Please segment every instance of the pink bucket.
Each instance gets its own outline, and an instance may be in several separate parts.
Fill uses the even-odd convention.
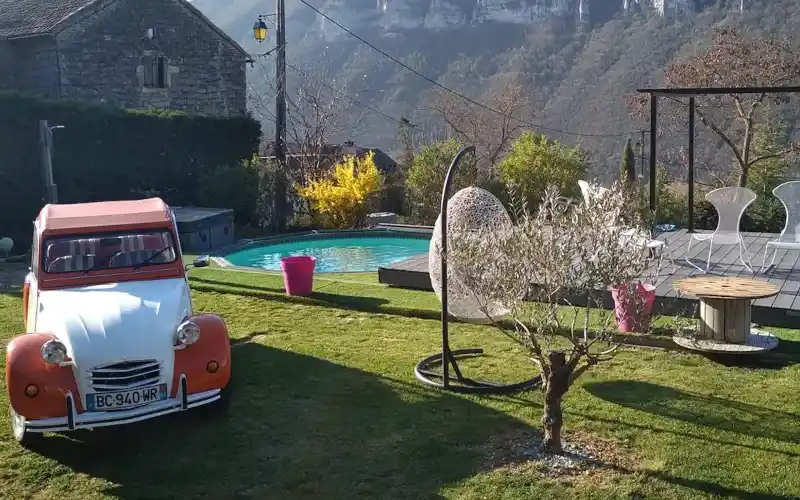
[[[313,277],[316,260],[316,257],[306,256],[281,257],[281,268],[283,273],[286,295],[293,296],[308,296],[312,294],[313,288]]]
[[[638,282],[635,297],[629,291],[629,285],[625,284],[619,285],[612,287],[612,296],[615,303],[615,314],[620,332],[631,333],[642,333],[649,328],[650,316],[655,297],[655,286]]]

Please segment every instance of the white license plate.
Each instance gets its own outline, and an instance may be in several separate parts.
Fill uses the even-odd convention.
[[[139,406],[150,403],[167,399],[167,384],[161,384],[156,386],[151,386],[125,391],[116,392],[87,394],[87,410],[91,412],[94,411],[105,411]]]

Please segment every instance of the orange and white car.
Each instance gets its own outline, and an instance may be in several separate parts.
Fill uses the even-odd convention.
[[[46,432],[93,428],[135,422],[214,403],[211,408],[225,408],[231,375],[230,343],[226,325],[218,315],[193,313],[186,271],[182,259],[175,218],[171,209],[158,197],[144,200],[55,205],[46,205],[35,220],[31,267],[22,291],[26,333],[15,337],[6,348],[6,382],[14,437],[25,446]],[[209,264],[203,257],[193,263],[197,268]]]

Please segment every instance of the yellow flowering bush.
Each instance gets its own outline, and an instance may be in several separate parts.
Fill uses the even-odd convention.
[[[311,203],[314,210],[328,219],[329,225],[336,228],[348,228],[363,225],[366,215],[368,201],[381,189],[382,177],[374,162],[374,153],[370,153],[361,158],[350,156],[345,157],[344,161],[336,164],[328,176],[314,180],[304,187],[298,186],[296,191]]]

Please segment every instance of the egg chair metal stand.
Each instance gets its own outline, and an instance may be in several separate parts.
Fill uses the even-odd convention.
[[[507,394],[535,387],[541,384],[541,376],[514,383],[506,383],[478,380],[466,377],[458,365],[458,360],[481,355],[485,351],[479,347],[471,348],[451,349],[449,341],[448,289],[447,266],[447,214],[451,188],[455,174],[463,159],[468,154],[476,154],[473,145],[460,150],[453,159],[447,171],[443,186],[441,204],[441,293],[441,323],[442,351],[425,358],[415,366],[415,375],[418,380],[427,385],[455,392],[463,393]],[[441,365],[441,370],[435,369]]]

